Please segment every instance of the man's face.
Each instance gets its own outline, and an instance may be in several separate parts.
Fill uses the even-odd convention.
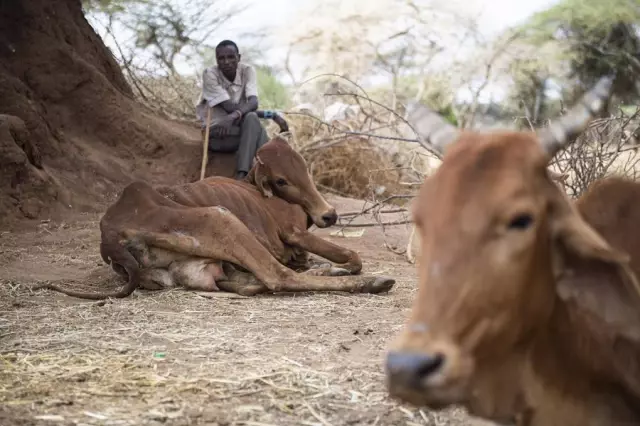
[[[240,56],[236,50],[233,46],[221,46],[216,49],[216,57],[217,65],[225,75],[232,75],[236,72],[238,64],[240,60]]]

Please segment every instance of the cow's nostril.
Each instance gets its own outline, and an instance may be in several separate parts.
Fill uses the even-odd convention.
[[[398,380],[418,386],[421,380],[435,373],[441,368],[444,363],[445,359],[442,354],[429,354],[398,352],[391,352],[387,355],[386,364],[387,374],[394,380]]]
[[[336,223],[338,217],[336,212],[335,211],[333,212],[327,213],[322,216],[323,221],[329,226],[330,226]]]

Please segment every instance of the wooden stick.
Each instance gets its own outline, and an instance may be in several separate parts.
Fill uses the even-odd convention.
[[[211,109],[207,103],[207,118],[205,134],[203,142],[203,152],[201,168],[200,175],[200,180],[204,180],[206,166],[208,161],[208,145],[210,129]]]

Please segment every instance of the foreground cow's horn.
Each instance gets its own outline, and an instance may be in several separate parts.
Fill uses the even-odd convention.
[[[577,104],[567,111],[565,115],[551,122],[548,127],[539,131],[538,136],[541,143],[547,153],[552,157],[555,153],[585,130],[590,121],[600,112],[611,94],[612,87],[615,76],[611,75],[601,78],[593,88],[584,94]]]
[[[443,156],[446,146],[454,142],[457,138],[459,134],[459,130],[454,126],[448,122],[439,114],[431,110],[418,102],[410,102],[407,106],[406,119],[416,133],[423,146],[430,147]]]
[[[549,126],[539,131],[538,136],[541,143],[547,153],[551,157],[569,141],[573,139],[585,130],[590,121],[600,112],[611,94],[615,73],[601,78],[593,88],[584,94],[577,104],[573,107],[562,117],[551,122]],[[457,140],[460,130],[448,122],[439,114],[418,102],[413,101],[407,105],[406,120],[415,131],[421,144],[426,147],[435,150],[438,154],[443,155],[446,147]]]

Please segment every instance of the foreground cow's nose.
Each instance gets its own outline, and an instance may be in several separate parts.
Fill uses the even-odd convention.
[[[440,369],[444,362],[444,357],[440,354],[431,355],[418,353],[398,352],[391,352],[387,354],[386,367],[387,373],[391,381],[413,388],[420,388],[422,380],[426,378]]]
[[[331,226],[335,224],[337,222],[338,216],[335,210],[331,210],[329,213],[325,213],[322,217],[323,220],[326,226]]]

